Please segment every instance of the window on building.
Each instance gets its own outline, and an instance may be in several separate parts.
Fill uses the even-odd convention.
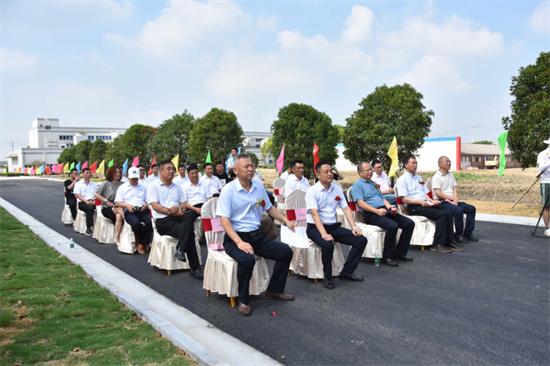
[[[46,125],[45,128],[46,130],[50,130],[51,128],[51,126],[50,125]]]
[[[91,135],[89,136],[88,137],[89,142],[90,141],[94,141],[95,137],[96,136]]]
[[[59,135],[59,140],[67,141],[71,141],[73,138],[73,136],[71,135]]]

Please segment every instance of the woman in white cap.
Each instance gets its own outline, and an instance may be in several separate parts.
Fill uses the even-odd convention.
[[[546,237],[550,237],[550,138],[544,141],[548,146],[547,148],[538,154],[537,161],[537,165],[541,174],[541,182],[540,186],[541,192],[541,199],[543,207],[543,219],[545,226],[545,230],[544,234]]]

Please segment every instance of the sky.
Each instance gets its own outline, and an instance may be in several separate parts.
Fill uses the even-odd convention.
[[[292,102],[309,104],[330,116],[334,124],[342,124],[357,109],[359,102],[378,86],[409,83],[422,94],[425,107],[435,113],[430,136],[461,136],[465,142],[484,139],[495,141],[502,129],[501,118],[510,114],[510,84],[520,67],[534,63],[541,52],[550,50],[550,0],[466,1],[186,1],[74,0],[56,1],[2,0],[0,6],[0,161],[14,147],[26,147],[32,120],[37,117],[60,118],[61,125],[129,127],[133,122],[158,126],[162,121],[186,110],[199,118],[215,106],[234,112],[245,131],[268,131],[280,108]]]

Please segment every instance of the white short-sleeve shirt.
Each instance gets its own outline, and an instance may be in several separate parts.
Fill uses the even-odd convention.
[[[182,184],[182,188],[185,193],[187,200],[189,204],[194,205],[208,201],[207,188],[203,181],[199,179],[196,185],[189,180]]]
[[[138,184],[134,186],[128,182],[120,186],[116,193],[115,202],[121,202],[129,204],[133,206],[137,206],[142,207],[146,202],[146,187],[142,184],[138,182]]]
[[[537,165],[539,169],[541,172],[545,169],[546,169],[542,175],[541,176],[541,183],[550,183],[550,147],[548,147],[548,148],[539,153],[537,157]]]
[[[170,185],[165,185],[160,179],[148,184],[147,191],[147,201],[149,204],[156,203],[168,208],[180,205],[187,202],[187,198],[182,188],[172,182]],[[167,215],[159,213],[153,209],[153,217],[157,219],[166,217]]]
[[[428,191],[426,187],[422,182],[423,182],[422,178],[418,175],[413,175],[409,172],[405,171],[403,175],[397,179],[396,186],[399,197],[408,197],[413,199],[422,200],[426,200]]]
[[[453,196],[454,192],[454,187],[457,186],[456,180],[451,172],[444,174],[440,171],[437,171],[433,176],[431,182],[432,189],[434,198],[438,198],[434,190],[439,189],[446,195]]]
[[[77,194],[81,196],[86,200],[91,200],[95,199],[95,193],[98,187],[98,184],[92,181],[91,180],[88,184],[82,179],[77,182],[74,187],[73,192],[76,196]],[[79,201],[80,203],[80,199],[76,199]]]
[[[187,175],[182,178],[179,174],[173,179],[173,183],[181,186],[185,183],[189,181],[189,179]]]
[[[380,186],[380,190],[383,191],[390,189],[390,182],[389,178],[385,172],[381,172],[383,173],[379,175],[377,175],[374,171],[371,180]]]
[[[297,178],[294,174],[290,174],[286,180],[285,181],[284,189],[283,192],[286,197],[292,193],[294,191],[299,189],[305,192],[307,192],[307,191],[310,187],[309,181],[304,177],[300,179]]]
[[[220,191],[222,187],[222,185],[218,177],[217,177],[213,175],[210,177],[203,175],[200,180],[202,181],[206,188],[207,197],[209,198],[213,196],[214,194],[218,194]]]
[[[333,224],[337,222],[336,211],[338,207],[344,209],[348,206],[341,188],[336,184],[333,181],[327,190],[319,181],[307,190],[306,195],[307,223],[313,224],[314,222],[311,213],[311,209],[316,209],[323,224]]]
[[[235,179],[223,187],[217,204],[216,215],[225,217],[229,219],[234,230],[238,232],[250,232],[260,229],[261,217],[263,212],[271,209],[271,203],[263,185],[253,180],[251,183],[251,188],[249,192],[243,188],[238,179]]]

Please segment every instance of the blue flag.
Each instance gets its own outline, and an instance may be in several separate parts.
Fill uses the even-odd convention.
[[[81,171],[81,162],[78,162],[75,167],[75,170],[76,168],[79,174]]]
[[[128,165],[128,160],[127,158],[123,164],[122,169],[122,175],[125,176],[127,175]]]

